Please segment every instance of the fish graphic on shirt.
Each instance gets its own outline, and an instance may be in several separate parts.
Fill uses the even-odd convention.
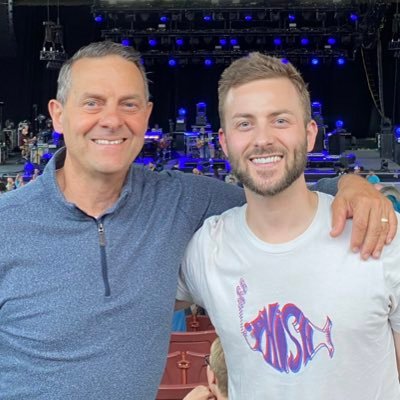
[[[244,321],[243,312],[246,301],[245,296],[248,289],[244,279],[241,279],[236,291],[242,333],[249,347],[254,351],[260,352],[267,363],[279,372],[296,373],[300,371],[301,367],[305,367],[316,355],[319,351],[326,350],[331,359],[334,354],[334,347],[331,336],[332,324],[331,320],[328,316],[323,327],[319,327],[311,322],[297,305],[290,303],[281,306],[277,303],[271,303],[259,310],[258,314],[252,321]]]

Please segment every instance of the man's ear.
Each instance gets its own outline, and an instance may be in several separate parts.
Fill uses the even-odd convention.
[[[307,142],[307,151],[310,152],[314,148],[316,137],[318,132],[318,128],[317,123],[313,120],[312,120],[307,124],[306,128]]]
[[[219,138],[219,142],[224,153],[227,158],[228,156],[228,154],[226,140],[226,134],[222,128],[221,127],[218,131]]]
[[[60,133],[63,133],[63,126],[62,122],[63,108],[62,104],[58,101],[54,99],[53,99],[49,101],[48,107],[51,118],[52,118],[54,130]]]
[[[147,102],[146,109],[147,116],[147,120],[149,120],[151,114],[153,109],[153,102],[149,102],[151,101]]]

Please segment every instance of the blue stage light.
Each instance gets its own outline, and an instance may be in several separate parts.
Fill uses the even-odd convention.
[[[340,65],[344,65],[346,61],[345,58],[341,57],[340,56],[337,60],[337,64]]]
[[[212,16],[207,14],[208,15],[204,15],[203,18],[204,21],[209,22],[212,20]]]
[[[176,39],[176,43],[178,46],[182,46],[184,44],[184,40],[182,38],[178,38]]]
[[[204,61],[204,65],[207,66],[211,66],[213,63],[211,59],[205,59]]]
[[[187,110],[184,108],[180,108],[178,111],[178,115],[181,117],[185,117],[187,113]]]
[[[289,13],[288,18],[290,22],[294,22],[296,18],[294,14],[290,14]]]
[[[102,15],[98,14],[97,16],[96,14],[94,18],[95,22],[99,23],[103,22],[104,19]]]
[[[349,18],[350,18],[351,21],[356,22],[358,19],[358,15],[355,13],[351,13]]]
[[[122,45],[127,47],[130,46],[130,40],[128,39],[123,39],[121,42]]]
[[[160,22],[165,23],[168,21],[168,17],[166,15],[162,15],[160,18]]]
[[[171,68],[172,67],[176,66],[177,62],[175,59],[169,59],[168,64]]]
[[[41,161],[45,163],[46,165],[48,161],[52,158],[53,154],[49,152],[50,153],[44,153],[42,157],[41,156]]]
[[[396,126],[394,130],[395,137],[396,139],[400,139],[400,126]]]
[[[24,167],[24,171],[25,175],[30,176],[34,173],[35,166],[29,160],[25,162]]]
[[[300,42],[302,46],[307,46],[309,43],[309,39],[307,38],[301,38],[301,41]]]
[[[225,46],[227,44],[227,40],[225,38],[221,38],[220,37],[219,42],[221,46]]]
[[[278,38],[274,38],[273,43],[274,41],[275,46],[279,46],[283,43],[282,42],[281,38],[277,37]]]
[[[311,64],[314,65],[318,65],[319,63],[319,59],[317,58],[312,58],[311,60]]]
[[[238,44],[238,40],[236,38],[232,38],[230,39],[230,43],[232,46],[236,46]]]
[[[148,42],[151,47],[155,47],[157,44],[157,40],[153,38],[150,38]]]
[[[246,14],[244,19],[247,21],[252,21],[252,15],[247,14],[247,16]]]
[[[336,39],[333,37],[329,37],[327,41],[328,44],[331,45],[331,46],[336,44]]]
[[[341,120],[337,120],[335,123],[336,128],[339,129],[343,128],[344,124],[345,123]]]
[[[282,58],[281,61],[283,64],[288,64],[289,62],[290,61],[286,58]]]

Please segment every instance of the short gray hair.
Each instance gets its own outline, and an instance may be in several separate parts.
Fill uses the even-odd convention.
[[[128,61],[133,63],[139,70],[144,82],[146,100],[149,100],[149,94],[148,81],[145,70],[141,62],[140,53],[130,47],[108,41],[101,42],[95,42],[83,47],[79,50],[68,60],[64,63],[60,71],[58,78],[57,100],[62,104],[65,104],[68,96],[72,81],[72,75],[71,73],[73,64],[77,61],[84,58],[98,58],[108,56],[119,56]]]

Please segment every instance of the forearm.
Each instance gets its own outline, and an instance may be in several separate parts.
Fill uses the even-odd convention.
[[[339,183],[341,177],[335,177],[333,178],[323,178],[319,180],[313,185],[309,188],[312,190],[321,192],[335,196],[337,194]]]

